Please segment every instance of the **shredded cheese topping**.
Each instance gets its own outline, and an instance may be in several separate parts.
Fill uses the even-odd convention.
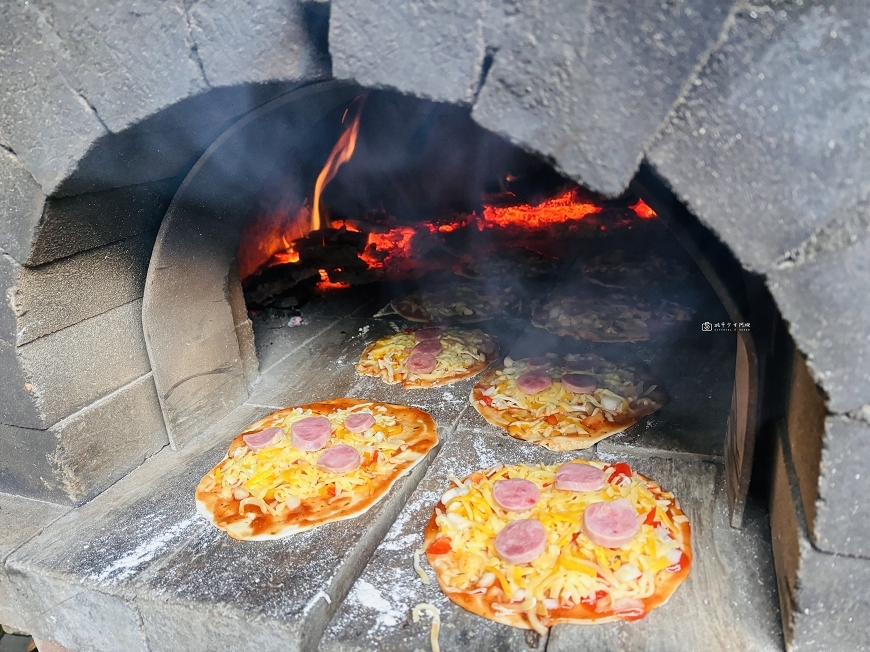
[[[242,445],[207,476],[214,484],[208,491],[219,485],[221,498],[233,497],[240,501],[239,511],[240,515],[251,505],[263,512],[277,516],[288,510],[292,511],[307,499],[317,496],[330,496],[329,501],[333,502],[344,495],[367,487],[369,496],[374,490],[372,478],[389,474],[391,470],[414,454],[403,439],[397,438],[404,428],[387,411],[385,407],[366,403],[325,415],[297,408],[273,426],[283,428],[285,435],[281,441],[256,451]],[[332,437],[324,448],[318,451],[302,451],[292,447],[290,429],[293,422],[312,416],[324,416],[330,420]],[[317,461],[326,448],[336,444],[346,444],[358,449],[362,459],[360,467],[348,472],[331,472],[318,466]],[[374,416],[375,424],[362,433],[352,433],[344,427],[344,421],[350,414],[368,411]]]
[[[423,374],[411,374],[407,368],[407,361],[417,343],[413,331],[404,331],[379,339],[372,348],[365,353],[357,365],[357,370],[364,375],[380,376],[390,384],[398,383],[407,377],[423,380],[439,380],[463,373],[473,366],[487,361],[485,347],[495,348],[493,339],[478,329],[447,329],[439,337],[443,350],[435,356],[437,364],[431,373]]]
[[[423,548],[415,549],[413,557],[413,564],[415,571],[418,575],[423,583],[426,585],[430,584],[430,579],[428,575],[420,565],[420,557],[424,550]]]
[[[655,592],[657,574],[678,571],[689,542],[684,540],[680,524],[688,519],[672,510],[679,507],[672,494],[633,472],[624,463],[612,467],[600,462],[575,460],[605,470],[608,480],[601,490],[587,493],[555,489],[555,474],[560,465],[512,466],[473,474],[459,486],[454,486],[445,493],[436,509],[437,536],[428,551],[447,590],[485,593],[495,585],[503,597],[492,605],[496,612],[523,612],[533,626],[555,609],[569,609],[582,602],[600,612],[618,609],[620,600],[630,599],[634,601],[649,597]],[[583,512],[591,503],[627,498],[643,520],[639,533],[624,548],[612,549],[595,545],[582,530]],[[494,545],[495,536],[512,521],[535,518],[546,528],[548,546],[536,560],[528,564],[515,565],[500,559]],[[494,483],[505,478],[521,478],[534,482],[541,491],[541,498],[533,508],[525,512],[506,512],[493,501],[492,492]]]
[[[428,603],[419,603],[412,610],[412,618],[414,623],[418,623],[422,613],[427,612],[432,618],[430,634],[430,643],[432,652],[440,652],[440,647],[438,642],[438,638],[440,630],[440,612],[437,607]]]
[[[633,368],[622,368],[595,357],[596,372],[572,370],[563,366],[566,362],[582,362],[585,358],[580,355],[568,355],[564,359],[549,355],[553,367],[544,370],[554,381],[551,387],[537,394],[528,394],[519,388],[516,381],[522,375],[534,369],[527,359],[515,361],[505,358],[504,367],[487,374],[475,387],[474,397],[477,403],[499,410],[521,409],[529,413],[529,420],[513,419],[509,429],[512,435],[529,434],[544,438],[557,434],[589,434],[599,423],[623,420],[634,410],[652,411],[657,403],[648,396],[657,386],[636,380]],[[575,393],[565,388],[560,381],[563,376],[578,373],[595,377],[598,387],[590,393]]]

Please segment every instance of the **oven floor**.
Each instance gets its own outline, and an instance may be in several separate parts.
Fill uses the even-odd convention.
[[[767,512],[751,504],[741,532],[728,527],[721,445],[732,387],[733,341],[688,339],[671,349],[672,358],[650,349],[647,362],[666,382],[673,402],[634,428],[582,454],[587,457],[625,460],[675,493],[692,521],[695,559],[691,574],[669,602],[638,623],[588,627],[556,626],[546,640],[536,634],[503,626],[468,614],[448,601],[433,582],[425,586],[413,570],[412,556],[422,539],[422,528],[450,473],[458,475],[499,462],[556,461],[570,457],[514,440],[484,422],[466,402],[473,380],[431,390],[406,390],[356,375],[353,366],[367,342],[404,325],[399,319],[371,319],[378,306],[364,297],[345,297],[308,306],[302,325],[290,327],[286,318],[271,312],[255,319],[261,373],[248,401],[181,451],[164,450],[94,500],[66,514],[9,556],[7,564],[22,591],[39,586],[38,595],[22,606],[43,635],[52,631],[60,642],[76,650],[307,650],[428,650],[429,622],[412,623],[409,610],[420,601],[435,604],[442,612],[441,649],[516,650],[782,650]],[[232,541],[194,512],[192,495],[197,482],[224,454],[228,443],[242,427],[277,408],[344,395],[412,405],[430,411],[438,425],[442,446],[367,514],[283,540],[267,542]],[[506,350],[517,356],[546,340],[519,320],[502,322],[492,327]]]

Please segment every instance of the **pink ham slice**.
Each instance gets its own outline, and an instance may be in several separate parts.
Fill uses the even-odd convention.
[[[594,376],[583,374],[566,374],[561,378],[561,382],[564,388],[574,393],[581,394],[591,394],[597,387],[597,380]]]
[[[443,346],[438,339],[430,339],[428,340],[424,340],[420,342],[413,348],[413,352],[427,353],[433,355],[437,355],[443,350]]]
[[[540,371],[532,371],[519,376],[516,382],[519,389],[528,394],[537,394],[551,387],[553,383],[552,379],[547,373]]]
[[[419,342],[436,339],[443,333],[443,329],[439,328],[423,328],[414,332],[415,339]]]
[[[540,490],[534,483],[528,480],[515,478],[496,481],[493,486],[492,493],[493,499],[503,510],[514,512],[521,512],[530,509],[536,505],[540,498]]]
[[[524,564],[532,562],[542,554],[546,547],[546,532],[542,524],[537,519],[523,519],[511,523],[501,530],[495,538],[494,543],[496,551],[503,560],[512,564]]]
[[[281,428],[275,427],[271,427],[258,432],[247,434],[243,436],[243,440],[249,449],[256,451],[281,441],[284,437],[284,432]]]
[[[526,364],[531,369],[545,369],[549,368],[553,366],[553,362],[550,358],[543,356],[538,356],[527,359]]]
[[[586,508],[584,512],[582,526],[583,531],[595,545],[610,548],[619,548],[630,542],[637,534],[640,528],[640,520],[634,507],[628,499],[621,498],[616,500],[593,503]]]
[[[606,474],[601,470],[588,464],[576,463],[565,463],[557,471],[555,477],[555,488],[561,490],[584,492],[597,491],[606,485]]]
[[[360,412],[349,415],[344,421],[344,425],[347,430],[353,433],[360,433],[365,431],[375,424],[375,419],[373,415],[367,412]]]
[[[323,452],[318,460],[318,466],[328,471],[338,473],[345,473],[360,467],[361,459],[359,452],[354,447],[343,444],[338,444],[327,449]]]
[[[432,372],[437,365],[437,359],[432,354],[423,352],[414,352],[409,357],[406,364],[409,372],[415,374],[427,374]]]
[[[293,447],[299,450],[306,451],[315,451],[324,447],[331,437],[331,426],[329,420],[325,417],[308,417],[295,422],[291,426],[291,440]]]

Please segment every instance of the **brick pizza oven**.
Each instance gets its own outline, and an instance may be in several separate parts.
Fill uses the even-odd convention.
[[[389,321],[372,319],[380,297],[351,293],[338,300],[315,299],[301,308],[301,325],[291,328],[281,311],[251,314],[242,289],[237,258],[241,229],[283,160],[324,156],[299,150],[300,137],[371,90],[455,114],[497,142],[549,164],[555,172],[612,201],[640,196],[659,214],[704,272],[726,318],[754,324],[728,346],[728,374],[717,374],[700,357],[673,352],[697,387],[716,387],[719,403],[685,390],[704,437],[683,436],[676,416],[589,451],[607,459],[627,459],[675,490],[692,518],[698,567],[670,604],[641,622],[586,628],[556,626],[547,638],[443,610],[442,648],[651,650],[720,649],[858,650],[870,647],[865,618],[870,567],[870,393],[870,95],[870,6],[858,2],[768,4],[691,0],[661,3],[455,0],[443,3],[348,0],[256,3],[14,0],[0,7],[0,537],[0,623],[33,633],[44,650],[281,650],[425,649],[429,629],[411,621],[407,607],[427,598],[409,562],[420,520],[448,476],[498,459],[547,462],[546,453],[490,436],[465,403],[468,388],[415,397],[356,378],[351,367],[368,334],[389,332]],[[251,544],[229,540],[193,512],[192,489],[241,427],[280,407],[345,395],[418,405],[434,415],[445,445],[366,516],[289,539]]]

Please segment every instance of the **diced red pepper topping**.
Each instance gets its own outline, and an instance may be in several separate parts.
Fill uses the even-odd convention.
[[[657,511],[654,507],[647,515],[644,521],[644,524],[656,527],[659,522],[656,519],[656,515]]]
[[[445,554],[451,551],[451,539],[448,537],[440,537],[433,542],[427,549],[426,552],[434,555]]]
[[[492,399],[488,396],[483,396],[481,397],[481,401],[489,407],[493,406],[492,405]]]

